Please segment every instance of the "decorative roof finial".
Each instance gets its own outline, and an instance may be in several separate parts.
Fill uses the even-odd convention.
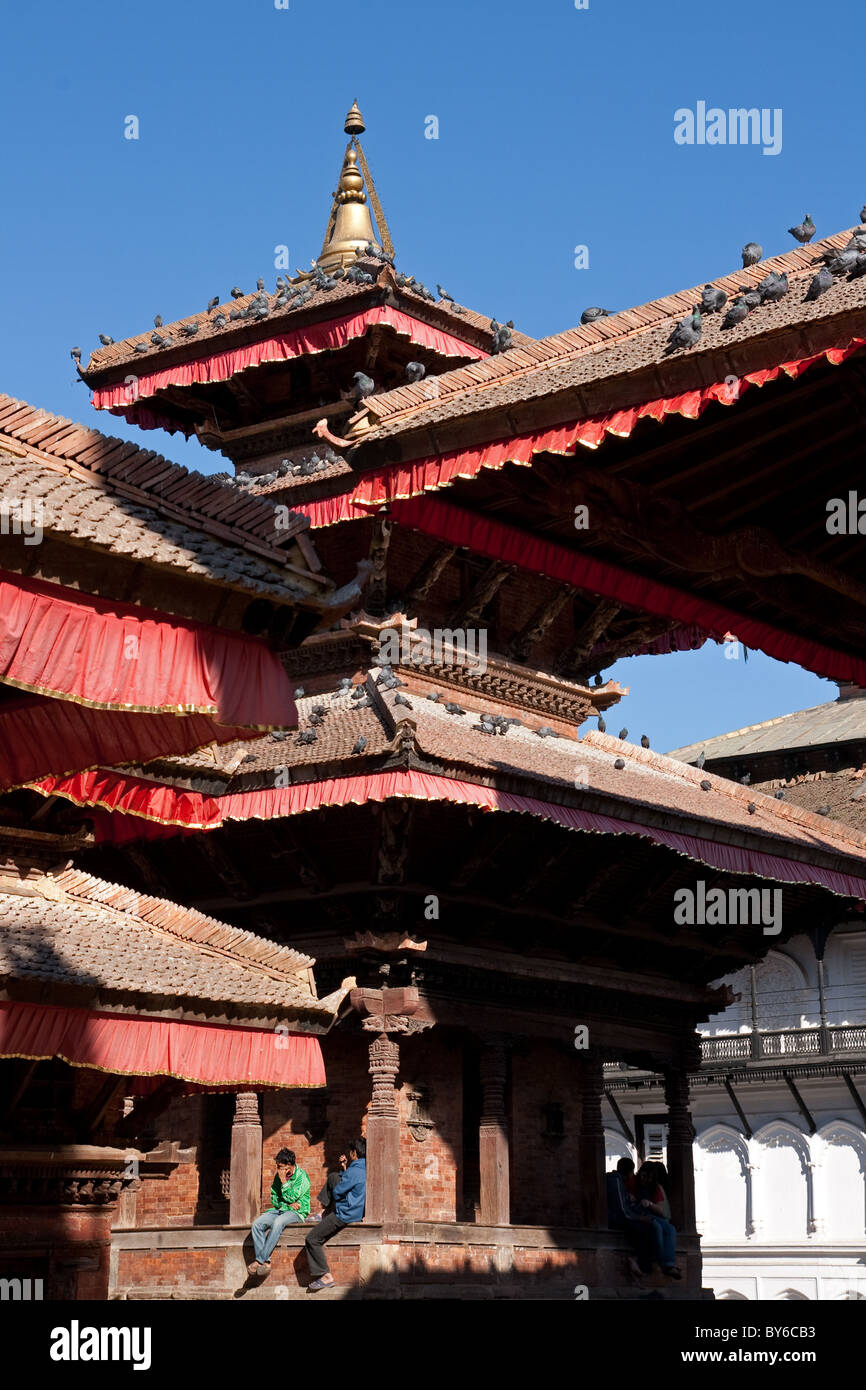
[[[345,117],[344,131],[350,138],[345,154],[339,182],[335,193],[327,231],[317,263],[323,270],[336,266],[351,264],[369,243],[382,248],[389,257],[393,255],[393,245],[359,139],[366,128],[356,100]],[[374,229],[366,194],[369,195],[379,232],[378,237]]]
[[[345,134],[352,136],[358,136],[364,132],[366,128],[360,111],[357,104],[357,101],[353,101],[352,107],[347,114],[344,127]]]

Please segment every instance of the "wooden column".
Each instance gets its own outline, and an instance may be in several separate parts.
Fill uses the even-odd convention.
[[[679,1231],[688,1234],[695,1232],[695,1205],[693,1144],[695,1135],[689,1107],[689,1081],[686,1069],[665,1070],[664,1094],[668,1110],[668,1130],[667,1153],[670,1182],[669,1196],[673,1222]]]
[[[260,1214],[262,1181],[262,1130],[257,1093],[253,1091],[237,1092],[231,1138],[230,1169],[230,1198],[229,1221],[232,1226],[248,1226]]]
[[[400,1058],[399,1045],[383,1033],[371,1041],[369,1048],[369,1071],[372,1077],[372,1099],[367,1121],[367,1175],[366,1220],[383,1224],[397,1219],[399,1211],[399,1112],[396,1100],[395,1087]]]
[[[608,1225],[605,1180],[605,1149],[602,1110],[603,1086],[603,1065],[601,1056],[585,1055],[578,1060],[579,1076],[578,1086],[581,1103],[581,1113],[578,1145],[579,1181],[582,1198],[581,1224],[588,1229],[605,1229]]]
[[[482,1100],[479,1133],[480,1181],[480,1224],[499,1225],[510,1225],[510,1158],[505,1096],[507,1073],[507,1056],[505,1046],[488,1044],[481,1049],[481,1076]]]

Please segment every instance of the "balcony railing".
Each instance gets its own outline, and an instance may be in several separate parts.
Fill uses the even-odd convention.
[[[702,1059],[705,1064],[732,1061],[751,1061],[784,1057],[824,1057],[851,1054],[866,1051],[866,1025],[834,1026],[823,1029],[818,1027],[778,1030],[703,1038],[701,1043]]]

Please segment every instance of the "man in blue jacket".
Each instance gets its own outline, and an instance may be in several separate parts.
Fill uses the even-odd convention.
[[[316,1292],[336,1284],[322,1248],[325,1242],[350,1223],[362,1221],[364,1215],[366,1192],[366,1148],[365,1139],[353,1139],[340,1159],[343,1175],[333,1190],[334,1210],[324,1215],[321,1221],[306,1238],[305,1245],[309,1269],[313,1277],[308,1292]]]

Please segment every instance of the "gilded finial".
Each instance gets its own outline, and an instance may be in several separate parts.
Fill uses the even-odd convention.
[[[357,101],[353,101],[352,107],[347,114],[344,127],[345,134],[352,136],[358,136],[364,132],[366,128],[360,111],[357,104]]]

